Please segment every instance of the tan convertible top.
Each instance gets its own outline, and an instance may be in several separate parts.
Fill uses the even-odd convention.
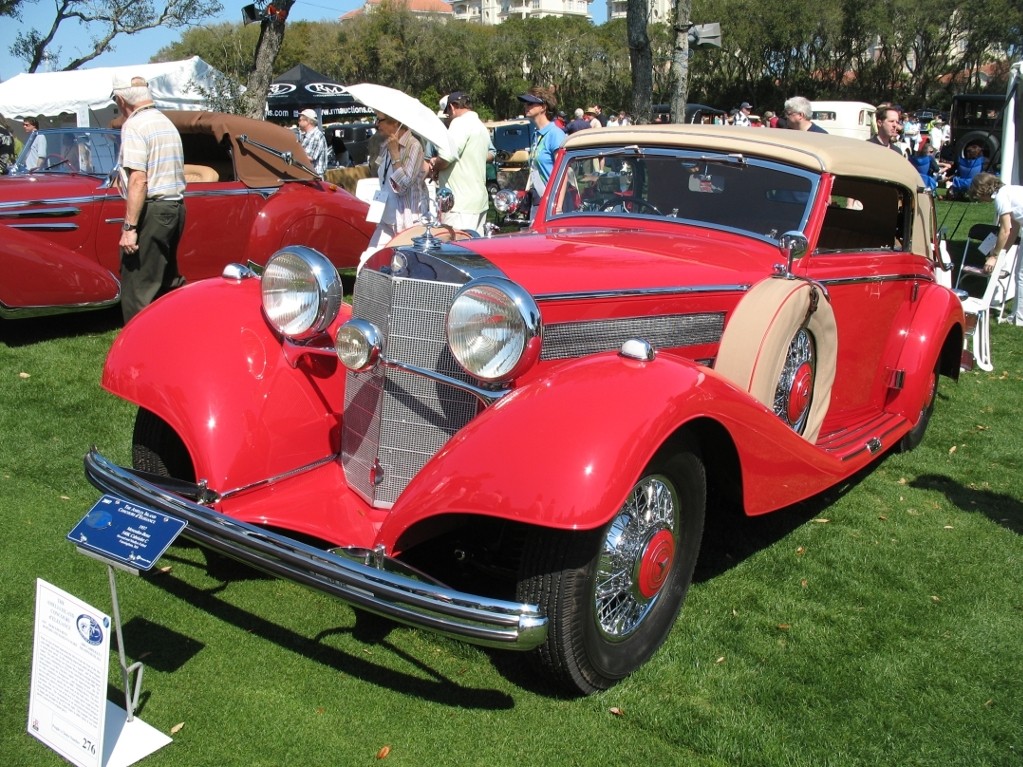
[[[295,164],[311,168],[312,164],[292,130],[268,122],[231,114],[217,112],[161,110],[171,121],[182,135],[196,134],[211,136],[218,144],[229,148],[236,177],[247,186],[255,188],[278,187],[286,180],[311,180],[315,176]],[[271,147],[280,152],[291,152],[294,164],[290,165],[282,159],[249,143],[241,143],[238,138],[243,135],[252,141]],[[123,120],[116,118],[110,127],[120,127]],[[204,162],[200,158],[192,161]]]
[[[658,146],[710,150],[772,159],[817,172],[826,171],[838,176],[889,181],[914,192],[918,210],[913,222],[912,252],[933,257],[931,244],[934,240],[933,223],[933,200],[930,194],[923,191],[921,178],[915,167],[905,158],[890,149],[862,140],[817,133],[780,129],[706,125],[673,125],[648,125],[584,130],[571,134],[566,143],[566,149],[637,144],[646,147]]]
[[[793,130],[706,125],[643,125],[579,131],[570,136],[565,147],[570,149],[609,144],[624,145],[635,143],[645,146],[659,145],[670,147],[703,149],[771,158],[814,171],[827,171],[837,175],[886,179],[913,189],[920,187],[921,179],[915,168],[907,160],[891,150],[862,140]]]

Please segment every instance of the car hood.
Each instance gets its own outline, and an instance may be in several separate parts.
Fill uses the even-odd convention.
[[[774,265],[782,260],[779,249],[771,243],[722,231],[678,225],[669,233],[625,228],[570,228],[549,230],[543,233],[528,232],[462,241],[458,244],[473,250],[534,295],[698,286],[751,284],[769,275]]]

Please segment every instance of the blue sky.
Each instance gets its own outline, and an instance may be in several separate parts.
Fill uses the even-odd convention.
[[[23,6],[21,23],[4,19],[0,24],[0,80],[6,80],[24,71],[24,64],[10,55],[9,50],[19,31],[33,27],[42,33],[46,33],[53,18],[53,4],[47,0],[37,0]],[[119,37],[114,40],[115,52],[105,54],[90,62],[87,67],[121,66],[148,62],[153,53],[180,38],[182,30],[156,29],[128,37]],[[290,19],[310,21],[333,20],[364,4],[364,0],[298,0],[291,9]],[[84,52],[81,42],[88,43],[88,37],[81,27],[65,21],[54,43],[61,48],[61,63]],[[252,0],[221,0],[225,10],[210,22],[237,22],[241,20],[241,8]],[[590,10],[596,24],[606,20],[606,0],[592,0]]]

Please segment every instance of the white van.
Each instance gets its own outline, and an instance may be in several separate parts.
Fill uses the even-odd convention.
[[[811,101],[812,120],[830,134],[865,140],[869,139],[876,131],[875,122],[875,106],[864,102],[846,101]]]

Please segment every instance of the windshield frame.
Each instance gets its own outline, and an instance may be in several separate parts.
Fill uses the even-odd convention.
[[[633,144],[627,145],[596,147],[589,146],[566,151],[555,175],[549,183],[554,186],[546,202],[545,221],[563,223],[570,218],[592,219],[612,217],[630,221],[630,227],[639,222],[661,221],[731,232],[773,243],[786,231],[806,230],[822,179],[821,173],[767,158],[744,155],[717,150],[665,147],[644,147]],[[661,211],[659,215],[647,209],[640,208],[632,212],[609,210],[559,210],[571,184],[569,178],[580,162],[596,161],[603,163],[604,171],[599,175],[615,177],[615,171],[607,172],[607,167],[634,161],[664,158],[692,168],[725,167],[754,171],[766,171],[783,174],[790,179],[798,179],[796,186],[805,183],[809,188],[798,192],[800,199],[805,193],[805,200],[786,201],[786,204],[802,204],[798,217],[793,216],[768,232],[698,217],[687,217],[684,211]]]
[[[81,127],[73,128],[64,127],[39,129],[31,132],[15,162],[7,172],[11,175],[49,174],[66,175],[85,175],[98,178],[107,178],[117,164],[120,145],[120,131],[107,128]],[[41,140],[45,140],[44,158],[54,158],[52,163],[38,164],[34,167],[29,167],[29,161],[36,155],[36,144]],[[104,153],[97,151],[102,142]]]

